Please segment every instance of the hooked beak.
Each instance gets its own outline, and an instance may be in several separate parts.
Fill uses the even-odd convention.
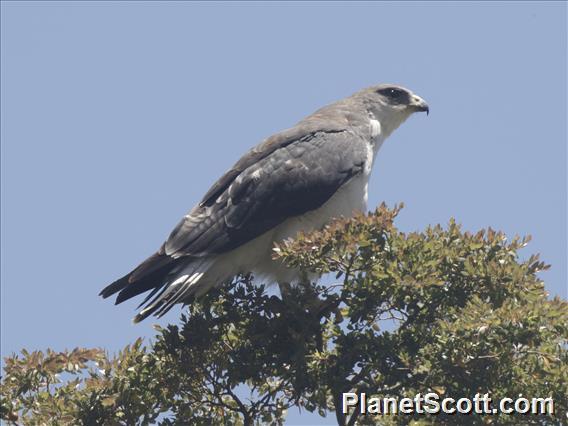
[[[425,112],[429,115],[429,107],[428,105],[423,99],[416,95],[413,95],[410,102],[409,106],[415,110],[413,111],[420,112]]]

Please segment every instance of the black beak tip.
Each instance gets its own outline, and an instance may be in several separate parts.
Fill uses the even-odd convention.
[[[422,101],[413,105],[414,112],[415,111],[422,112],[426,112],[427,115],[429,115],[429,105]]]
[[[426,112],[427,115],[429,115],[429,106],[427,105],[421,105],[416,108],[416,111],[425,112]]]

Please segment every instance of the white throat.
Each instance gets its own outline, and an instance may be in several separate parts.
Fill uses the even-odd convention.
[[[379,149],[384,141],[385,137],[383,131],[381,123],[374,116],[370,115],[369,119],[370,142],[367,147],[367,160],[365,166],[365,175],[368,176],[370,175],[376,155]]]
[[[379,120],[372,115],[371,114],[369,118],[370,134],[371,138],[370,140],[373,152],[374,156],[375,155],[388,135],[386,133],[384,128]]]
[[[381,123],[375,118],[371,116],[370,121],[370,127],[371,139],[373,143],[374,143],[377,138],[380,137],[382,129]]]

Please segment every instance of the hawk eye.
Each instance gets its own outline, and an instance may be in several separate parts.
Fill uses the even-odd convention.
[[[383,89],[380,89],[378,92],[383,95],[391,99],[398,99],[402,96],[404,92],[402,90],[395,88],[387,88]]]

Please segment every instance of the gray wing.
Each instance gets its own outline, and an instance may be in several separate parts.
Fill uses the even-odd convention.
[[[268,141],[247,154],[210,189],[200,204],[177,225],[163,246],[163,253],[172,257],[189,256],[199,256],[226,252],[248,242],[291,217],[300,215],[321,206],[344,184],[363,170],[366,157],[366,144],[361,138],[348,130],[328,130],[311,132],[303,135],[293,134]]]
[[[363,170],[366,158],[366,144],[362,137],[345,128],[341,129],[316,125],[312,129],[308,126],[297,126],[272,137],[248,153],[211,188],[203,199],[176,227],[161,248],[132,271],[103,289],[100,294],[105,298],[120,291],[116,304],[149,290],[153,289],[143,304],[161,288],[169,275],[184,259],[226,252],[251,240],[287,219],[320,207],[344,184]],[[326,123],[339,123],[338,119]]]

